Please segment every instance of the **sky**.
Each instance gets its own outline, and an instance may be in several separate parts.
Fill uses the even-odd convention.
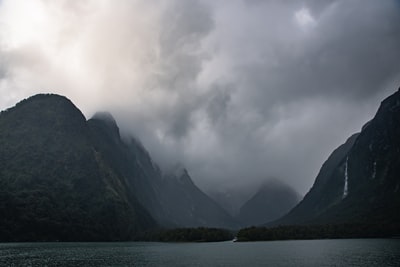
[[[141,140],[156,162],[165,170],[178,163],[186,167],[197,185],[206,191],[221,191],[255,185],[269,178],[278,179],[290,185],[301,194],[305,194],[311,187],[322,164],[332,151],[373,117],[381,101],[400,87],[400,2],[395,0],[181,0],[1,0],[0,8],[0,110],[11,107],[21,100],[37,93],[58,93],[72,100],[88,119],[97,111],[111,111],[125,135],[132,135]]]

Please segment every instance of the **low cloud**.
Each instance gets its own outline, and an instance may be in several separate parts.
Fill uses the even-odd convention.
[[[179,1],[141,0],[107,1],[87,0],[83,1],[2,0],[0,6],[0,109],[10,107],[23,98],[39,92],[53,92],[68,96],[89,118],[96,110],[109,110],[114,114],[123,131],[139,138],[162,167],[179,162],[186,166],[197,184],[207,190],[217,190],[259,183],[271,176],[278,177],[303,194],[310,188],[320,167],[331,151],[373,116],[381,100],[397,88],[400,80],[400,5],[398,1],[350,0],[304,1],[247,0],[221,1],[201,0]]]

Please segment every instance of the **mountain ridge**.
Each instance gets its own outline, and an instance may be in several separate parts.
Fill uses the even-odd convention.
[[[103,112],[95,114],[91,119],[87,120],[77,107],[67,98],[54,94],[37,94],[0,113],[0,197],[0,213],[5,215],[0,218],[0,240],[7,241],[94,241],[133,240],[150,231],[163,227],[186,226],[178,219],[175,225],[166,215],[166,209],[173,209],[162,204],[163,184],[163,174],[142,145],[133,138],[121,138],[118,126],[110,113]],[[213,226],[203,222],[204,218],[193,218],[193,226]],[[217,220],[213,222],[220,227],[226,224]],[[191,188],[181,188],[183,193]],[[216,215],[221,211],[215,206]],[[189,176],[184,179],[192,180]]]
[[[268,180],[261,185],[252,197],[241,206],[239,213],[237,216],[238,220],[242,222],[243,225],[250,226],[262,225],[266,222],[272,221],[282,216],[297,204],[300,197],[291,187],[278,180]]]
[[[288,213],[281,218],[267,225],[310,224],[339,223],[379,223],[396,224],[400,223],[400,216],[397,212],[400,208],[400,107],[400,89],[383,100],[373,119],[365,124],[359,134],[354,135],[332,153],[321,169],[313,186],[301,202]]]
[[[2,214],[7,214],[0,219],[1,239],[14,241],[57,240],[121,240],[134,239],[139,233],[156,227],[156,223],[133,196],[129,196],[116,184],[108,184],[109,179],[117,181],[114,172],[99,171],[108,167],[102,160],[102,155],[96,151],[91,144],[92,134],[84,116],[69,100],[62,96],[51,94],[40,94],[22,101],[13,108],[1,113],[0,118],[0,176],[2,205],[0,209]]]

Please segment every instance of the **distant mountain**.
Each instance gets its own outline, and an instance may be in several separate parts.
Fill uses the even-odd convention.
[[[128,186],[139,201],[160,224],[165,227],[216,227],[237,228],[238,226],[234,219],[198,188],[193,182],[186,169],[180,166],[176,166],[170,171],[164,174],[157,165],[152,160],[149,154],[139,141],[131,137],[123,141],[120,137],[118,127],[110,114],[106,113],[98,113],[91,119],[88,122],[92,127],[96,148],[103,151],[107,161],[115,172],[126,178]]]
[[[234,218],[238,216],[241,206],[253,195],[255,190],[254,186],[243,186],[231,188],[216,188],[212,191],[208,191],[207,194]]]
[[[0,118],[0,240],[4,241],[105,240],[127,240],[136,238],[142,232],[154,228],[158,225],[127,187],[127,181],[112,169],[106,159],[108,155],[96,148],[93,142],[98,136],[79,110],[66,98],[56,95],[37,95],[19,103],[14,107],[2,112]]]
[[[374,118],[363,127],[361,133],[352,136],[345,143],[335,150],[321,168],[313,186],[301,202],[286,215],[269,225],[293,224],[355,223],[380,224],[400,224],[400,94],[400,90],[384,100]]]
[[[161,198],[164,208],[167,212],[167,218],[170,218],[174,224],[188,227],[205,226],[222,227],[234,229],[239,227],[239,224],[223,209],[213,200],[196,186],[191,179],[186,169],[180,166],[176,166],[170,173],[164,176],[163,184],[163,189],[161,192]]]
[[[62,96],[50,94],[33,96],[0,114],[0,212],[0,240],[18,241],[25,240],[131,240],[139,237],[145,232],[161,226],[167,227],[190,226],[231,227],[235,225],[234,220],[194,185],[186,171],[184,176],[174,177],[162,173],[140,142],[133,138],[121,138],[118,127],[113,117],[107,112],[98,113],[87,121],[82,114],[69,100]],[[192,218],[186,216],[193,212]]]
[[[299,195],[290,187],[277,180],[270,180],[263,184],[259,189],[240,209],[237,219],[241,222],[243,226],[257,226],[277,219],[286,213],[297,204],[300,199]]]

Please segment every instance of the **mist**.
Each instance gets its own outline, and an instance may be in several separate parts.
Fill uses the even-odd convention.
[[[310,188],[322,164],[332,151],[373,117],[382,99],[397,89],[400,81],[400,1],[349,0],[303,1],[247,0],[223,1],[196,0],[180,1],[143,0],[96,1],[1,0],[0,8],[0,110],[8,108],[22,99],[37,93],[56,93],[69,97],[88,119],[97,111],[107,110],[113,114],[123,133],[137,137],[163,169],[178,163],[185,165],[196,184],[206,191],[220,191],[261,184],[269,177],[276,177],[304,195]]]

